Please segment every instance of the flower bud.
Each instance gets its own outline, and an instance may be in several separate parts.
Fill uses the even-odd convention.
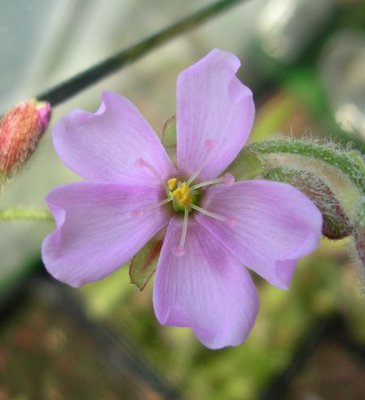
[[[6,113],[0,120],[0,178],[7,178],[14,174],[25,162],[33,152],[44,131],[47,129],[51,114],[51,107],[49,103],[34,99],[30,99],[21,103]]]
[[[355,233],[355,246],[358,258],[358,259],[363,271],[365,268],[365,230],[363,229]]]

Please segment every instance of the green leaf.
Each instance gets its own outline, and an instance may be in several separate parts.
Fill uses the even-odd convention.
[[[158,259],[162,245],[162,240],[160,235],[156,235],[153,239],[144,246],[133,258],[131,262],[129,270],[130,280],[131,283],[137,286],[138,289],[142,291],[145,287],[153,275],[156,269]]]
[[[234,176],[236,180],[243,180],[254,179],[262,173],[263,169],[263,164],[260,159],[255,153],[248,150],[240,152],[234,161],[230,166],[228,170]]]

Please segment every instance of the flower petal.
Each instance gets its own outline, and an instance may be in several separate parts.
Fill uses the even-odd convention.
[[[57,188],[50,193],[46,200],[55,218],[57,229],[46,237],[42,246],[42,257],[46,268],[55,278],[72,286],[77,287],[85,283],[97,280],[111,273],[132,257],[155,234],[167,223],[169,216],[165,208],[142,209],[149,205],[158,203],[162,196],[156,189],[134,186],[111,184],[96,184],[83,182]]]
[[[200,214],[195,217],[198,221],[237,258],[272,284],[285,290],[289,287],[294,269],[298,259],[314,250],[317,246],[321,236],[322,218],[321,214],[315,205],[303,194],[292,186],[283,183],[255,180],[236,183],[231,188],[221,185],[209,188],[204,197],[203,208],[227,218],[227,222],[219,221]]]
[[[254,116],[254,105],[251,91],[236,78],[235,74],[241,63],[234,54],[215,49],[204,58],[181,73],[177,83],[177,165],[189,177],[201,168],[200,180],[217,177],[232,162],[246,141],[252,127]]]
[[[160,183],[156,175],[163,181],[174,171],[172,164],[159,139],[150,126],[131,102],[111,92],[103,92],[101,106],[95,114],[80,110],[76,110],[61,119],[57,124],[53,132],[53,139],[55,148],[64,163],[82,177],[92,181],[103,182],[120,182],[120,181],[153,186]],[[152,166],[156,173],[145,167],[138,160],[142,159]]]
[[[257,293],[248,271],[217,242],[203,227],[199,226],[193,218],[189,219],[189,224],[184,256],[175,256],[173,249],[178,245],[181,234],[181,220],[175,218],[170,221],[157,268],[153,300],[156,315],[161,324],[166,325],[191,327],[198,338],[205,346],[214,349],[241,344],[249,334],[255,319],[258,308]]]

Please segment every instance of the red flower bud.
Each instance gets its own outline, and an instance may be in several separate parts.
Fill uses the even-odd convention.
[[[43,133],[47,128],[49,123],[51,112],[51,107],[49,103],[38,101],[34,98],[21,103],[6,113],[0,120],[0,177],[9,177],[17,171],[31,155]]]

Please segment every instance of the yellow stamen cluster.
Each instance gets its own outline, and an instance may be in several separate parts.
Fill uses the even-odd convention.
[[[168,190],[172,192],[173,191],[176,189],[177,185],[177,178],[172,178],[168,180]]]
[[[185,207],[189,206],[192,202],[192,198],[191,191],[189,185],[185,182],[181,182],[183,183],[178,182],[176,178],[172,178],[168,180],[168,188],[175,203],[180,207]]]

